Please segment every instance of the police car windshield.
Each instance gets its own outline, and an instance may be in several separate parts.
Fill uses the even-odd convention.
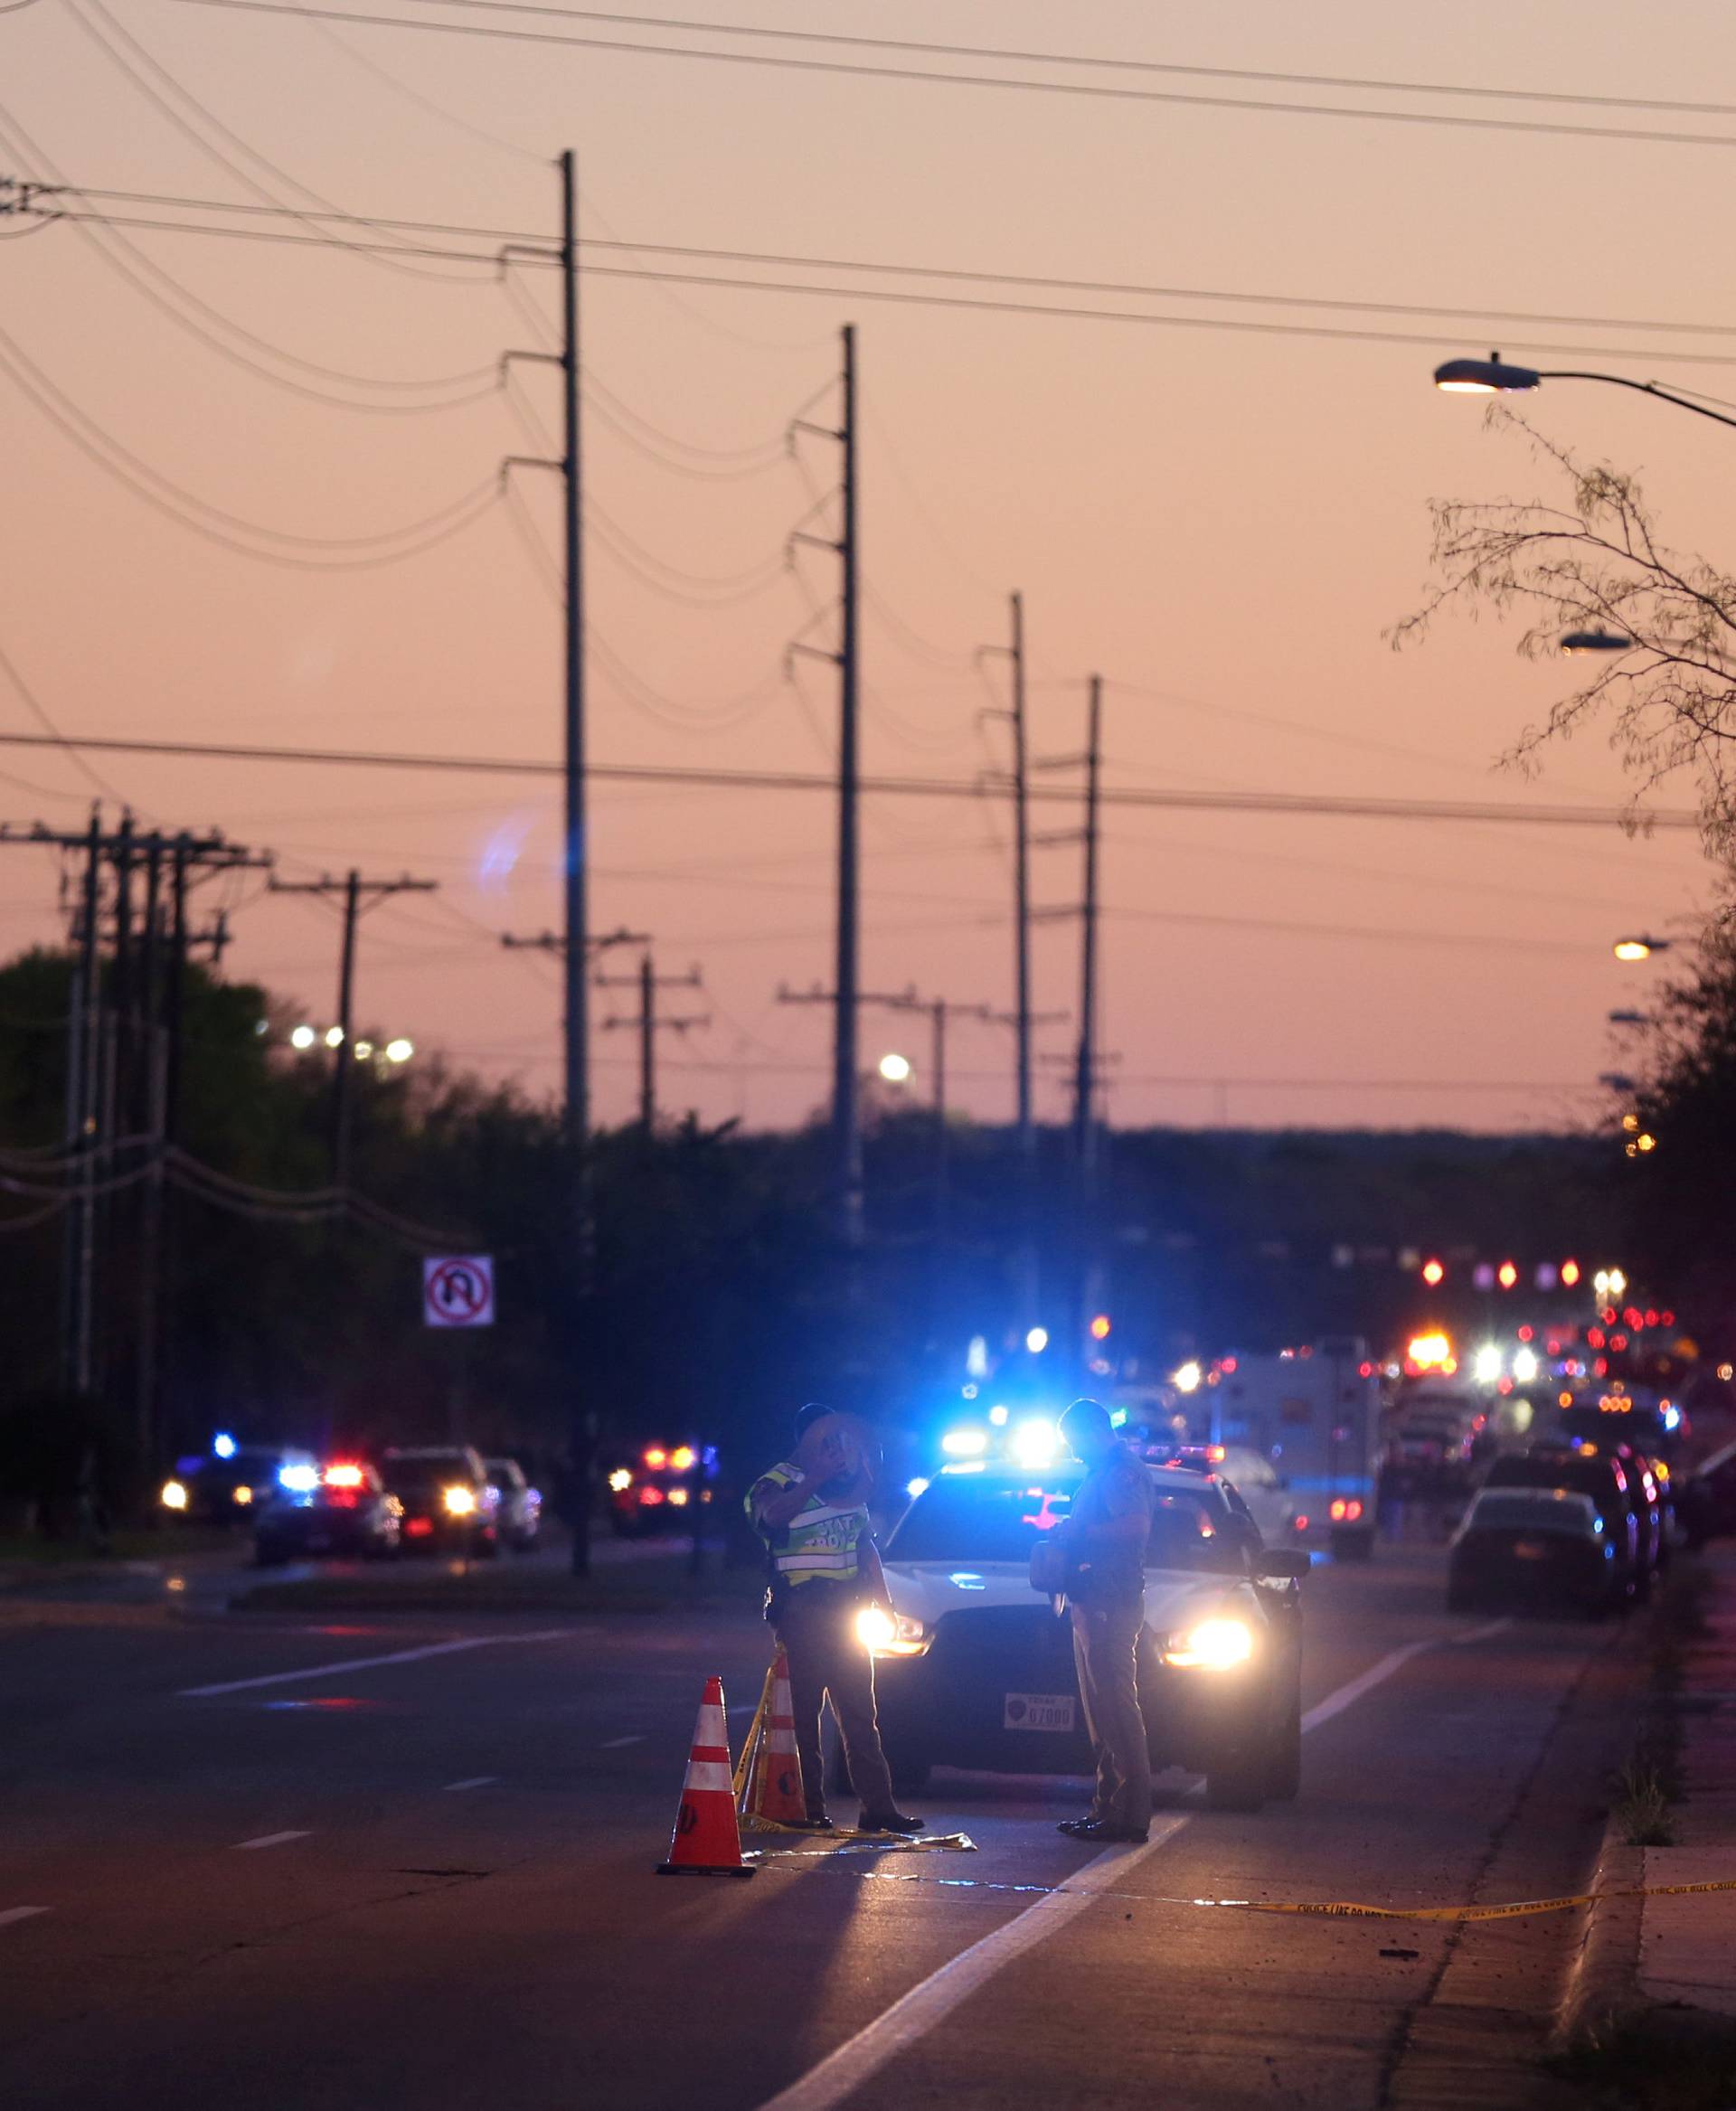
[[[1025,1564],[1039,1535],[1056,1527],[1070,1514],[1074,1486],[1034,1479],[1010,1484],[942,1475],[918,1498],[887,1542],[886,1558],[897,1562],[931,1561]],[[1216,1574],[1245,1573],[1245,1531],[1226,1509],[1214,1488],[1203,1485],[1199,1491],[1163,1489],[1157,1494],[1146,1566]]]

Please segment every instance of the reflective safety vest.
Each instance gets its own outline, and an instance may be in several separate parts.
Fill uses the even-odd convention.
[[[780,1534],[763,1525],[755,1508],[755,1494],[769,1482],[778,1489],[788,1488],[800,1477],[797,1467],[787,1460],[766,1470],[750,1492],[745,1505],[757,1531],[767,1540],[775,1578],[791,1588],[817,1580],[852,1582],[860,1573],[859,1548],[871,1529],[867,1507],[859,1502],[840,1506],[816,1491]]]

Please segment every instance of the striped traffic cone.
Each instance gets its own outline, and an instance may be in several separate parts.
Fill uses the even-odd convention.
[[[720,1677],[709,1678],[699,1713],[667,1860],[656,1866],[659,1874],[696,1873],[750,1878],[757,1872],[741,1857],[730,1760],[724,1699]]]
[[[759,1743],[749,1804],[750,1816],[780,1825],[806,1825],[807,1814],[800,1761],[795,1741],[791,1691],[786,1652],[780,1645],[776,1652],[771,1674],[771,1694],[765,1731]]]

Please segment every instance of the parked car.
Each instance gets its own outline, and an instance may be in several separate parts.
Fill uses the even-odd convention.
[[[1643,1456],[1674,1460],[1679,1456],[1692,1431],[1686,1416],[1674,1398],[1618,1387],[1590,1395],[1580,1395],[1559,1413],[1560,1434],[1564,1440],[1626,1444]]]
[[[1616,1571],[1627,1597],[1642,1599],[1648,1596],[1662,1549],[1662,1518],[1653,1478],[1629,1453],[1625,1460],[1618,1454],[1627,1448],[1582,1444],[1569,1446],[1539,1445],[1521,1453],[1503,1455],[1492,1462],[1485,1484],[1487,1489],[1522,1487],[1576,1490],[1591,1497],[1616,1549]]]
[[[606,1475],[609,1521],[618,1535],[637,1536],[664,1531],[688,1531],[688,1510],[694,1504],[710,1504],[718,1471],[717,1449],[693,1439],[672,1439],[648,1443],[618,1458]]]
[[[1578,1489],[1533,1486],[1484,1487],[1473,1499],[1449,1549],[1448,1610],[1467,1611],[1485,1607],[1524,1610],[1576,1608],[1598,1617],[1625,1604],[1627,1592],[1615,1532],[1592,1495]]]
[[[1687,1475],[1675,1477],[1676,1506],[1685,1544],[1696,1551],[1713,1538],[1736,1534],[1736,1440],[1708,1456]]]
[[[388,1493],[377,1469],[360,1462],[343,1460],[328,1463],[309,1484],[302,1474],[292,1475],[292,1485],[280,1483],[255,1513],[255,1560],[259,1566],[276,1566],[297,1558],[386,1559],[400,1551],[404,1512],[399,1498]]]
[[[497,1457],[484,1461],[487,1475],[498,1496],[497,1526],[502,1540],[516,1551],[530,1551],[539,1536],[542,1503],[541,1493],[530,1484],[522,1467],[513,1459]]]
[[[402,1535],[406,1551],[436,1551],[486,1558],[499,1552],[498,1494],[477,1452],[467,1447],[391,1447],[381,1457],[381,1473],[387,1489],[401,1501],[403,1511]]]
[[[317,1464],[312,1453],[289,1446],[240,1445],[221,1436],[210,1452],[182,1456],[159,1491],[158,1504],[166,1514],[205,1523],[250,1523],[254,1508],[277,1491],[285,1472],[295,1477],[306,1474],[310,1486],[317,1475]]]
[[[875,1655],[879,1716],[894,1780],[914,1790],[936,1764],[1003,1773],[1087,1773],[1091,1753],[1076,1682],[1071,1625],[1029,1582],[1031,1548],[1068,1515],[1082,1471],[1071,1464],[1039,1474],[996,1465],[972,1472],[944,1468],[916,1497],[888,1541],[883,1558],[892,1612],[865,1607],[859,1633]],[[1151,1465],[1156,1508],[1146,1558],[1145,1621],[1138,1651],[1139,1683],[1153,1764],[1205,1775],[1207,1799],[1217,1807],[1244,1809],[1296,1796],[1300,1782],[1301,1579],[1310,1560],[1303,1549],[1265,1550],[1254,1523],[1219,1477],[1173,1465]]]

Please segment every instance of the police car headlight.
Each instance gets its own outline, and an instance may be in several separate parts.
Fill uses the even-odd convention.
[[[929,1639],[922,1622],[910,1616],[892,1613],[876,1604],[863,1607],[857,1615],[855,1630],[858,1639],[873,1655],[911,1656],[922,1654],[929,1646]]]
[[[448,1485],[442,1492],[444,1505],[448,1513],[455,1515],[465,1515],[474,1513],[477,1507],[475,1492],[469,1487],[461,1484]]]
[[[1204,1620],[1194,1627],[1170,1635],[1162,1652],[1162,1661],[1169,1666],[1226,1671],[1233,1669],[1250,1660],[1254,1648],[1254,1635],[1250,1626],[1240,1619],[1220,1617]]]

